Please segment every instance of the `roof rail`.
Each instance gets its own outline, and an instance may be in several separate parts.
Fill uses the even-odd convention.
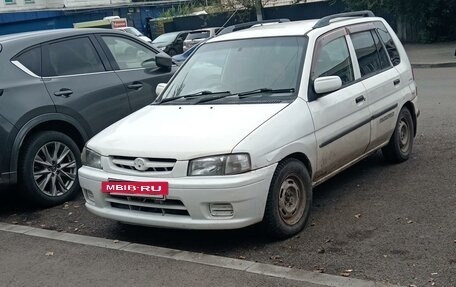
[[[368,10],[363,10],[365,11],[359,11],[342,13],[338,14],[331,15],[321,18],[313,27],[313,29],[321,28],[329,25],[331,20],[338,18],[349,17],[375,17],[374,13],[372,11]]]
[[[257,25],[269,24],[278,23],[283,23],[290,22],[290,20],[285,18],[281,19],[273,19],[257,21],[254,21],[243,23],[232,25],[225,28],[218,33],[217,36],[236,31],[247,29]]]

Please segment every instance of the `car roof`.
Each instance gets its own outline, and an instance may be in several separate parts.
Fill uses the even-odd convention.
[[[312,31],[321,31],[322,33],[337,28],[349,25],[382,20],[381,18],[375,17],[365,17],[363,18],[342,18],[335,20],[325,27],[314,29],[314,26],[318,23],[319,19],[296,21],[255,26],[251,28],[230,33],[218,36],[208,41],[208,43],[223,41],[243,39],[256,38],[287,36],[303,36]]]
[[[77,29],[71,28],[66,29],[59,29],[38,31],[18,33],[0,36],[0,43],[3,43],[20,40],[32,42],[42,42],[60,38],[94,33],[122,33],[113,29],[91,28]]]

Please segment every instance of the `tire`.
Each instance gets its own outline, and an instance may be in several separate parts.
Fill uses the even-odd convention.
[[[414,136],[414,123],[409,109],[404,107],[400,111],[397,123],[393,134],[387,146],[382,149],[382,152],[387,161],[394,163],[400,163],[408,160],[413,148]]]
[[[69,137],[62,133],[54,131],[45,131],[33,135],[25,144],[23,149],[21,150],[22,154],[19,164],[20,185],[24,196],[30,201],[36,205],[43,207],[49,207],[61,204],[75,197],[80,190],[77,174],[77,170],[81,166],[80,151],[75,142]]]
[[[170,49],[167,54],[172,57],[173,55],[174,57],[177,53],[176,50],[172,49]]]
[[[270,187],[263,220],[262,224],[265,232],[275,239],[285,239],[295,235],[304,229],[310,214],[312,199],[312,187],[309,174],[305,166],[301,161],[294,159],[287,159],[278,165],[273,177]]]

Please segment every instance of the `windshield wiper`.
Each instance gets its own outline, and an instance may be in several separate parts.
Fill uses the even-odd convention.
[[[237,94],[240,99],[248,97],[248,96],[261,94],[268,93],[274,94],[287,93],[294,93],[295,91],[295,89],[294,88],[282,89],[276,89],[264,88],[260,88],[262,89],[251,90],[253,91],[242,92]]]
[[[202,91],[195,93],[186,95],[175,97],[170,98],[166,98],[162,100],[157,104],[160,104],[165,103],[177,100],[184,98],[185,99],[194,98],[207,95],[214,95],[227,94],[231,95],[232,94],[228,91],[217,92],[207,91]]]

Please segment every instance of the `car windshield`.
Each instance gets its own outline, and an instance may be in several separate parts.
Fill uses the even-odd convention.
[[[179,33],[178,32],[176,33],[169,33],[163,34],[158,37],[152,42],[153,44],[160,43],[169,43],[173,42],[175,38],[176,38]]]
[[[274,100],[290,100],[295,98],[298,85],[298,79],[302,65],[304,52],[307,45],[307,37],[275,37],[271,38],[246,39],[202,44],[184,65],[163,93],[155,103],[162,102],[180,104],[192,104],[200,102],[194,98],[224,92],[225,96],[218,99],[213,103],[243,103],[248,98],[241,94],[248,92],[250,101],[263,102]]]
[[[191,32],[187,35],[186,40],[190,40],[203,39],[210,37],[210,31],[199,31],[195,32]]]

